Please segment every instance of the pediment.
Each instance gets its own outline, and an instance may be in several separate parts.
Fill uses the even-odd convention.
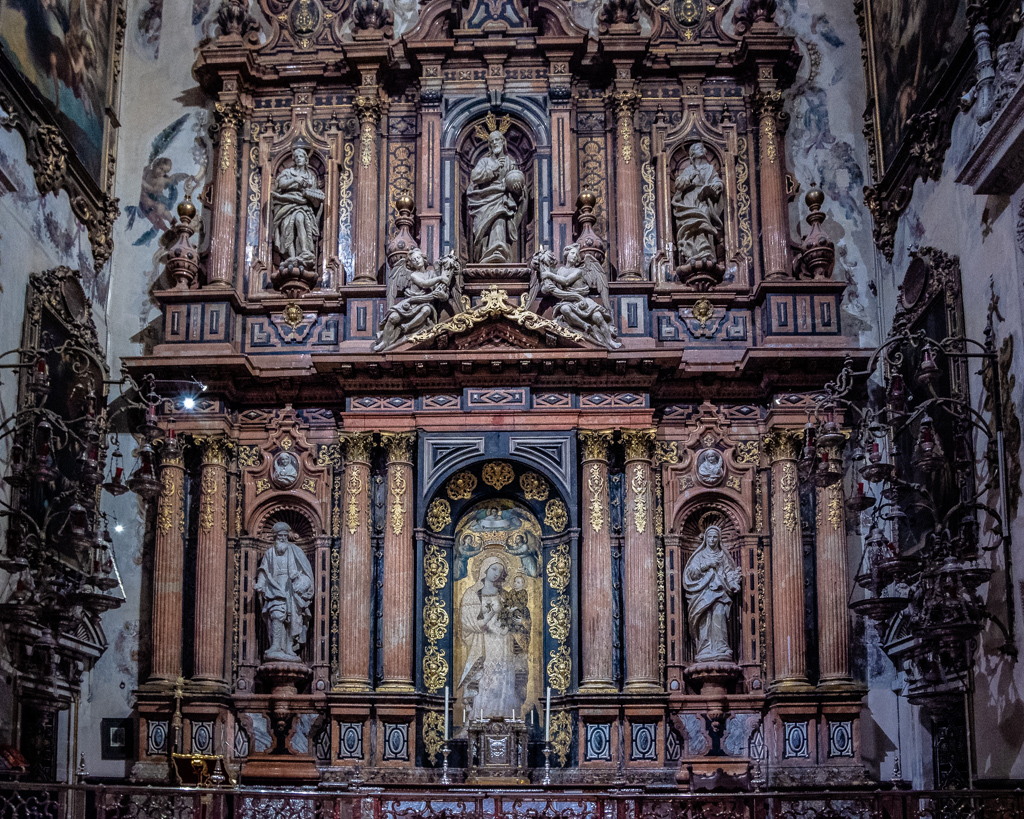
[[[494,287],[484,290],[477,305],[454,316],[417,335],[395,348],[394,352],[444,349],[474,351],[509,351],[551,349],[603,350],[583,336],[510,301],[507,291]]]

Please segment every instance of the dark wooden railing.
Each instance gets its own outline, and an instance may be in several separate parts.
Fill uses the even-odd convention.
[[[734,794],[651,794],[633,790],[513,789],[498,791],[459,788],[411,791],[371,788],[352,790],[283,790],[246,787],[218,789],[151,787],[127,785],[53,785],[0,782],[0,819],[456,819],[746,819],[1019,819],[1024,816],[1024,791],[906,791],[902,790],[766,792]]]

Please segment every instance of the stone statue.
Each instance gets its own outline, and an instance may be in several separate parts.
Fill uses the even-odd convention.
[[[453,314],[462,310],[463,268],[454,253],[449,253],[437,261],[433,268],[428,268],[422,250],[414,247],[389,273],[387,293],[388,310],[380,326],[373,351],[381,352],[416,334],[433,326],[438,318],[437,305],[449,305]]]
[[[476,164],[471,173],[467,196],[468,212],[471,229],[471,260],[481,263],[506,263],[514,260],[514,247],[518,241],[519,229],[526,212],[527,204],[526,178],[513,158],[507,155],[504,133],[509,125],[508,117],[503,118],[499,126],[492,114],[488,116],[489,133],[478,127],[477,133],[482,136],[486,133],[489,150]]]
[[[616,340],[617,332],[610,313],[607,278],[600,264],[590,256],[582,253],[579,244],[571,244],[564,247],[562,264],[558,266],[554,254],[549,250],[537,251],[531,262],[531,286],[523,305],[528,307],[540,292],[558,299],[553,312],[554,321],[573,331],[582,333],[599,345],[611,349],[618,349],[622,344]],[[594,292],[599,296],[600,302],[592,296]]]
[[[312,567],[304,553],[291,539],[293,530],[287,522],[279,521],[272,528],[274,541],[264,555],[257,572],[255,588],[262,601],[262,611],[270,644],[264,655],[264,661],[302,662],[297,652],[306,641],[307,628],[314,591],[314,579]]]
[[[320,234],[319,223],[325,194],[319,189],[317,177],[309,167],[307,149],[300,144],[293,149],[293,166],[281,169],[276,177],[271,197],[273,208],[274,246],[280,255],[282,267],[296,267],[306,270],[314,268],[316,261],[317,243]]]
[[[741,588],[742,574],[727,551],[722,548],[721,529],[716,526],[707,526],[700,543],[685,565],[683,581],[689,612],[688,620],[695,649],[694,661],[698,663],[711,662],[732,662],[734,658],[728,639],[728,620],[732,604],[732,598]]]
[[[690,147],[689,154],[692,163],[675,178],[674,191],[671,203],[675,221],[679,265],[683,266],[701,262],[713,264],[717,262],[717,247],[723,233],[722,205],[723,183],[708,157],[706,148],[700,141]]]

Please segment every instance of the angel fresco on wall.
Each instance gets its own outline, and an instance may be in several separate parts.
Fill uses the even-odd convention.
[[[387,312],[379,327],[378,336],[373,348],[375,352],[382,352],[434,325],[438,319],[438,308],[448,305],[453,315],[462,309],[463,273],[461,264],[453,252],[438,260],[432,268],[428,268],[425,255],[419,248],[414,248],[389,271],[387,291]]]
[[[531,285],[524,304],[529,306],[539,293],[557,299],[553,312],[555,322],[575,332],[580,332],[601,346],[616,350],[623,345],[616,339],[617,331],[611,316],[607,277],[601,265],[591,256],[583,253],[579,244],[575,243],[564,247],[562,263],[558,265],[554,254],[549,250],[538,251],[531,262]]]

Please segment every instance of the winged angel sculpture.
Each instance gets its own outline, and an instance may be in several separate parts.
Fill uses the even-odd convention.
[[[438,309],[447,307],[453,315],[463,310],[463,273],[462,266],[455,254],[450,253],[440,258],[432,267],[428,267],[425,256],[419,248],[414,248],[389,271],[387,292],[387,312],[379,327],[378,336],[373,348],[375,352],[385,351],[423,331],[430,329],[438,321]]]
[[[554,322],[568,329],[581,333],[596,343],[609,349],[618,349],[623,345],[616,339],[617,331],[611,317],[607,278],[601,265],[592,257],[583,253],[578,242],[565,246],[560,266],[551,250],[545,249],[537,252],[531,262],[531,285],[522,305],[528,308],[539,294],[553,296],[557,301],[553,311]],[[600,300],[594,299],[594,293]]]

